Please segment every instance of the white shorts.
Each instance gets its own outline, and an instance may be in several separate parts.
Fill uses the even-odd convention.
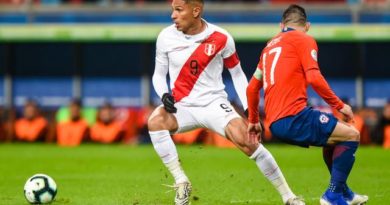
[[[179,103],[176,103],[175,106],[177,109],[177,113],[174,113],[178,123],[178,130],[174,133],[181,133],[192,130],[198,128],[207,128],[211,130],[216,132],[222,136],[226,137],[225,128],[232,119],[241,117],[235,110],[228,100],[221,98],[205,106],[196,107],[192,106],[185,106]]]

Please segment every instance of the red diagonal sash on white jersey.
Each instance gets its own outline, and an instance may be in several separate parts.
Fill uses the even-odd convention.
[[[227,37],[226,35],[216,31],[217,32],[212,33],[209,37],[200,44],[191,55],[183,66],[174,84],[174,88],[172,92],[176,102],[178,102],[183,98],[189,95],[199,77],[204,70],[217,53],[225,47],[227,41]]]

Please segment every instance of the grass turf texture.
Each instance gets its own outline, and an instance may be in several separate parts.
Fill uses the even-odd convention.
[[[173,204],[174,191],[167,193],[170,189],[161,184],[173,184],[173,180],[150,145],[136,147],[120,145],[84,145],[74,148],[61,148],[54,145],[30,144],[0,144],[0,205],[19,205],[28,204],[23,195],[23,187],[27,178],[37,173],[44,173],[52,176],[57,183],[58,193],[54,205],[68,204],[75,205],[112,205]],[[178,149],[186,172],[192,181],[193,189],[192,204],[254,204],[273,205],[282,204],[280,197],[268,181],[262,176],[253,162],[236,149],[222,149],[195,145],[188,147],[179,146]],[[290,185],[296,194],[304,196],[307,204],[319,204],[318,200],[328,185],[329,176],[322,160],[321,149],[317,148],[306,149],[285,145],[266,145],[276,158]],[[378,147],[361,147],[358,151],[355,165],[349,180],[349,185],[358,192],[368,194],[370,198],[369,204],[390,204],[390,150],[386,151]]]

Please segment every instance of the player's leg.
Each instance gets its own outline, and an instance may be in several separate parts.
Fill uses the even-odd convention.
[[[329,173],[331,173],[333,160],[333,154],[335,146],[333,145],[325,145],[327,146],[323,146],[323,159],[328,169]]]
[[[303,201],[298,199],[290,189],[284,177],[275,160],[271,154],[263,145],[258,143],[251,145],[247,137],[247,123],[240,117],[227,100],[221,99],[214,102],[202,110],[199,116],[204,116],[204,120],[201,120],[207,127],[232,141],[236,146],[248,156],[253,159],[260,170],[264,175],[275,187],[282,197],[284,203],[295,205],[293,204],[299,205],[304,204]]]
[[[329,137],[327,143],[329,145],[336,145],[336,144],[344,142],[349,141],[359,142],[360,138],[360,134],[358,130],[354,127],[344,122],[338,121],[333,131]]]
[[[360,135],[356,128],[343,122],[338,122],[335,128],[330,136],[327,141],[328,145],[324,147],[323,156],[324,154],[324,159],[331,174],[331,180],[330,185],[327,191],[324,195],[325,198],[336,198],[342,193],[343,197],[346,201],[347,204],[362,204],[368,201],[368,196],[356,194],[351,191],[347,185],[346,181],[353,166],[355,159],[355,153],[358,147]]]
[[[247,125],[245,121],[241,118],[235,118],[230,121],[226,127],[225,130],[227,138],[231,140],[236,146],[253,160],[254,160],[259,169],[263,174],[274,186],[281,196],[284,204],[294,205],[300,205],[304,204],[303,200],[297,198],[295,194],[291,190],[287,182],[276,161],[272,155],[261,143],[252,144],[251,145],[247,139]]]
[[[179,162],[179,158],[177,152],[176,147],[171,137],[170,132],[175,132],[178,128],[177,120],[174,115],[165,111],[164,107],[157,107],[153,112],[150,117],[148,121],[148,127],[150,136],[155,150],[169,170],[173,176],[176,183],[181,183],[189,180],[188,179],[181,167]]]
[[[191,185],[188,178],[181,167],[176,147],[171,137],[170,132],[173,132],[179,129],[178,123],[176,118],[173,114],[166,112],[164,108],[160,106],[156,108],[149,118],[148,122],[148,126],[149,132],[154,148],[159,156],[174,178],[175,182],[174,188],[176,189],[175,204],[186,205],[184,204],[189,204],[189,197],[191,193]]]
[[[343,189],[343,196],[346,200],[349,205],[359,205],[364,203],[368,201],[368,196],[355,193],[349,188],[347,184],[346,183]],[[323,147],[323,158],[326,164],[330,174],[332,173],[333,154],[335,146],[333,145],[328,145]]]
[[[347,186],[345,183],[354,162],[354,154],[357,148],[359,139],[359,132],[351,126],[344,123],[338,122],[334,116],[328,113],[323,113],[308,107],[304,109],[294,116],[283,118],[271,124],[271,131],[273,135],[289,143],[307,147],[311,145],[316,146],[326,146],[323,153],[325,161],[329,169],[331,169],[331,178],[332,180],[328,189],[321,200],[321,204],[337,204],[346,205],[347,203],[342,194],[343,188]]]

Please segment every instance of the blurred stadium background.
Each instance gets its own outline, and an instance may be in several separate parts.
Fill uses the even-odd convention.
[[[43,141],[65,145],[79,145],[78,140],[68,143],[61,143],[56,140],[60,131],[57,125],[68,120],[70,110],[67,106],[74,99],[81,99],[82,117],[86,119],[90,128],[96,124],[100,108],[108,102],[113,106],[114,120],[119,122],[121,135],[108,139],[98,139],[90,136],[82,140],[103,143],[120,142],[128,144],[149,143],[145,125],[150,110],[160,102],[151,85],[151,78],[154,69],[155,41],[160,30],[171,23],[169,1],[141,0],[0,0],[0,142],[31,141]],[[380,149],[390,147],[390,0],[232,0],[224,1],[206,0],[205,19],[226,29],[233,35],[244,72],[250,77],[255,69],[259,55],[267,40],[279,31],[278,25],[282,11],[291,3],[299,3],[307,9],[309,20],[312,24],[310,33],[318,40],[319,50],[319,61],[322,72],[338,96],[352,105],[358,118],[358,127],[362,134],[362,145],[375,145]],[[29,163],[27,150],[33,151],[40,149],[38,156],[45,157],[49,153],[69,152],[69,150],[54,150],[52,145],[34,146],[19,145],[4,143],[0,148],[2,152],[1,164],[7,164],[14,154],[21,153],[20,158],[22,163]],[[185,144],[202,143],[224,147],[232,145],[204,129],[183,136],[175,136],[176,142]],[[17,128],[17,120],[25,118],[24,107],[29,100],[33,100],[38,104],[39,112],[47,122],[44,131],[36,131],[35,127],[29,128],[27,123]],[[229,75],[225,73],[224,80],[232,102],[240,104]],[[331,111],[311,89],[309,103],[319,109]],[[142,202],[145,192],[139,195],[126,197],[142,198],[131,203],[119,201],[112,204],[159,204],[156,199]],[[369,148],[364,153],[377,152],[371,157],[388,156],[388,151],[382,152]],[[62,166],[62,173],[54,177],[65,183],[68,172]],[[0,204],[20,204],[6,197],[0,197]],[[38,171],[31,168],[20,174],[18,178],[27,179],[27,171]],[[3,169],[7,174],[20,167],[13,165],[7,169]],[[266,132],[265,139],[266,143],[276,141]],[[56,168],[45,167],[49,173],[57,173]],[[71,204],[68,199],[60,198],[60,203]],[[388,180],[390,172],[385,172],[380,175]],[[270,204],[278,203],[276,194],[274,199],[270,199]],[[89,183],[102,179],[95,176]],[[271,151],[278,153],[278,147],[272,147]],[[31,132],[18,135],[18,130]],[[95,148],[87,147],[85,152],[91,149],[100,154]],[[287,177],[294,178],[293,173],[287,172]],[[149,147],[148,151],[152,156],[155,152]],[[7,188],[1,187],[2,193],[7,193]],[[211,204],[223,204],[220,199]],[[377,165],[378,170],[389,169]],[[264,200],[253,204],[266,204]],[[379,200],[381,205],[389,202]],[[309,188],[300,192],[311,192]],[[53,165],[55,160],[46,162]],[[154,157],[152,162],[159,163]],[[145,167],[152,165],[146,162]],[[81,150],[75,149],[76,154]],[[366,166],[365,171],[371,170]],[[94,171],[87,169],[90,174]],[[282,158],[282,162],[289,162]],[[385,198],[383,194],[378,198]],[[372,190],[378,187],[371,186]],[[153,183],[159,183],[156,179]]]

